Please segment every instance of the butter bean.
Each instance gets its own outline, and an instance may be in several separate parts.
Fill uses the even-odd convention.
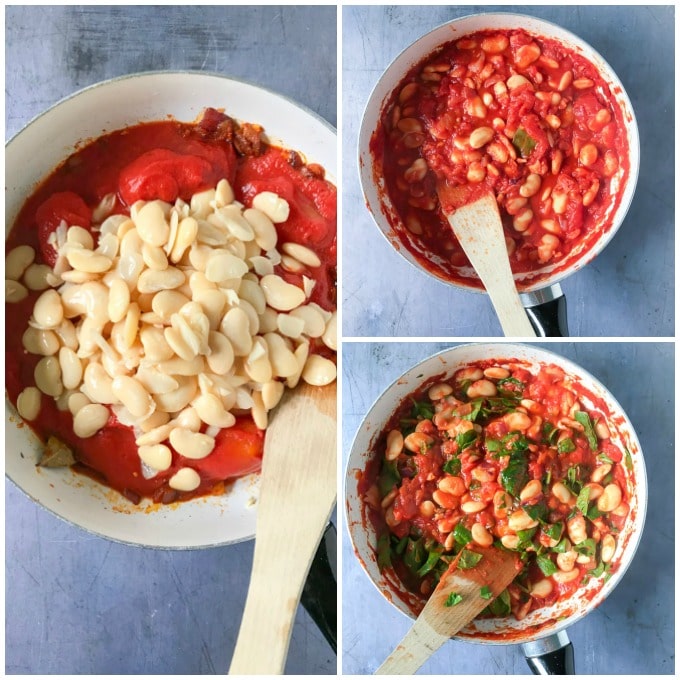
[[[201,480],[199,474],[191,468],[182,468],[170,478],[168,483],[171,488],[181,491],[189,492],[194,490],[200,486]]]
[[[84,439],[93,436],[100,430],[105,427],[110,415],[109,410],[104,406],[100,404],[88,404],[79,409],[74,417],[73,424],[74,433],[79,437]]]
[[[175,450],[181,455],[186,458],[198,460],[207,457],[212,451],[215,444],[215,439],[205,434],[194,432],[190,430],[182,428],[175,428],[170,432],[169,439],[170,443]]]
[[[35,387],[31,386],[26,388],[18,395],[17,402],[17,411],[24,420],[31,421],[36,419],[40,411],[41,403],[41,391]]]
[[[35,251],[31,246],[25,245],[20,245],[11,250],[6,256],[5,265],[5,275],[7,280],[19,281],[29,266],[34,262],[35,256]]]

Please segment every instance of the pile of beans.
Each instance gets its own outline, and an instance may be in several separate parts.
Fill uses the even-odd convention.
[[[37,299],[22,341],[26,352],[42,356],[34,370],[35,386],[26,386],[17,399],[17,411],[27,422],[38,418],[43,397],[53,398],[60,409],[72,412],[75,435],[87,439],[105,427],[112,411],[121,423],[134,427],[139,455],[149,477],[172,466],[172,449],[188,459],[206,458],[214,448],[216,432],[237,422],[232,412],[250,411],[257,427],[266,429],[268,412],[277,405],[286,387],[294,388],[300,379],[314,385],[327,385],[336,379],[336,364],[314,349],[320,343],[336,351],[336,315],[307,300],[316,282],[307,274],[322,264],[314,251],[296,242],[279,243],[275,224],[287,221],[289,204],[273,192],[258,193],[249,209],[234,201],[234,191],[225,179],[213,189],[193,195],[189,204],[179,199],[172,205],[157,200],[133,204],[130,215],[106,214],[115,201],[104,199],[95,213],[102,221],[91,230],[99,235],[97,244],[88,229],[63,223],[49,238],[58,255],[54,268],[35,262],[35,249],[26,245],[15,247],[6,257],[6,302],[21,302],[31,291],[43,291]],[[201,484],[197,471],[183,467],[168,481],[171,488],[189,492]],[[302,287],[285,280],[286,271],[301,279]]]

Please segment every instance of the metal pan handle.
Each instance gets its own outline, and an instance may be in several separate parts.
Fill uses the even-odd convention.
[[[565,631],[561,631],[553,635],[533,642],[522,644],[522,650],[525,655],[528,664],[534,675],[575,675],[573,647]]]
[[[567,312],[566,299],[559,284],[554,284],[549,287],[532,293],[521,293],[520,298],[531,323],[539,337],[569,337],[567,318]]]

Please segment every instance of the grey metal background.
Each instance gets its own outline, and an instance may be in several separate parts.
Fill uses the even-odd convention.
[[[53,517],[23,496],[12,484],[6,481],[6,650],[6,672],[12,674],[226,674],[236,639],[249,578],[253,542],[201,551],[167,552],[130,547],[93,537]],[[53,103],[81,88],[112,77],[145,70],[180,69],[218,72],[264,86],[299,102],[335,125],[337,108],[336,7],[102,6],[20,7],[6,7],[6,139]],[[299,609],[292,637],[286,673],[336,674],[336,657],[303,608]]]
[[[574,361],[600,380],[619,402],[636,429],[645,458],[649,489],[647,518],[640,546],[627,572],[604,603],[566,631],[574,645],[576,674],[636,675],[673,674],[675,670],[674,648],[675,632],[675,557],[674,449],[675,431],[674,343],[578,343],[544,342],[536,344]],[[342,669],[345,674],[373,673],[396,646],[410,626],[410,621],[379,594],[355,558],[346,529],[343,533],[343,648]],[[457,343],[345,343],[343,347],[343,450],[345,463],[355,434],[363,418],[379,395],[397,378],[421,360]],[[526,674],[530,672],[518,645],[490,646],[454,641],[446,643],[421,669],[421,674]]]
[[[343,330],[345,336],[385,337],[414,336],[442,337],[501,336],[501,331],[488,297],[443,284],[408,264],[382,237],[365,205],[358,177],[356,148],[363,109],[376,82],[392,60],[418,37],[446,21],[472,13],[502,11],[529,14],[561,25],[591,44],[613,67],[630,96],[640,129],[641,165],[636,194],[623,226],[596,260],[561,283],[567,297],[570,336],[642,336],[669,337],[674,335],[674,10],[674,6],[519,6],[439,6],[345,6],[343,13],[343,294]]]

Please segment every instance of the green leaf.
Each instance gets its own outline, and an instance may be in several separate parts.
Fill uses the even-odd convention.
[[[538,554],[536,558],[537,565],[545,576],[550,576],[557,572],[557,567],[548,555],[544,554]]]
[[[598,509],[596,504],[589,508],[585,516],[592,521],[606,514]]]
[[[456,457],[453,457],[445,462],[442,467],[443,471],[451,475],[459,475],[461,471],[461,467],[462,465],[460,459]]]
[[[380,473],[377,482],[380,495],[382,499],[392,490],[394,486],[399,484],[401,480],[396,461],[391,461],[383,460]]]
[[[632,457],[630,452],[626,447],[624,450],[625,457],[624,455],[625,465],[626,469],[631,472],[633,471],[633,464]]]
[[[385,569],[392,566],[390,545],[391,541],[389,531],[380,535],[378,539],[377,552],[377,561],[378,567],[381,572]]]
[[[579,493],[576,503],[576,507],[580,510],[583,515],[586,516],[588,512],[588,508],[590,493],[590,488],[586,486],[587,487],[583,487]]]
[[[533,528],[522,530],[517,531],[517,535],[519,542],[516,550],[522,550],[532,543],[532,540],[538,529],[537,527],[533,527]]]
[[[464,549],[460,554],[458,565],[459,568],[464,570],[469,569],[475,566],[479,563],[483,556],[481,554],[470,551]]]
[[[602,462],[604,463],[613,464],[614,462],[608,455],[603,452],[602,452],[597,455],[597,459]]]
[[[559,543],[554,547],[551,550],[556,553],[564,553],[571,549],[571,544],[567,537],[561,539]]]
[[[426,419],[431,420],[434,415],[434,409],[432,405],[429,401],[425,401],[419,402],[413,399],[412,398],[413,405],[412,409],[411,414],[413,418]]]
[[[398,555],[402,555],[405,549],[409,539],[408,536],[405,536],[399,540],[398,540],[394,548],[394,552]]]
[[[545,421],[542,428],[542,432],[546,443],[550,445],[555,445],[558,436],[560,432],[558,428],[548,421]]]
[[[573,546],[574,550],[578,553],[585,556],[589,557],[593,557],[596,553],[597,545],[596,541],[592,538],[588,538],[580,543]]]
[[[496,384],[498,391],[501,396],[510,396],[517,397],[522,395],[525,388],[525,384],[516,378],[512,377],[509,377],[499,380]]]
[[[417,574],[418,570],[423,566],[427,558],[427,553],[422,538],[415,540],[409,538],[403,557],[403,562],[412,573]]]
[[[514,497],[518,497],[520,492],[529,481],[528,466],[528,461],[526,453],[517,451],[511,454],[507,466],[500,474],[500,481],[505,491]]]
[[[548,515],[548,509],[544,502],[540,502],[535,504],[522,506],[525,512],[534,520],[536,520],[544,524]]]
[[[584,433],[588,441],[591,450],[596,451],[598,447],[598,443],[592,422],[588,414],[582,411],[578,411],[573,415],[576,421],[583,425],[584,429]]]
[[[571,492],[577,495],[580,491],[582,484],[580,477],[582,473],[580,465],[575,465],[568,468],[566,478],[564,482]]]
[[[493,454],[498,452],[502,450],[502,442],[499,440],[486,438],[485,442],[485,446],[488,452]]]
[[[558,453],[562,454],[571,452],[575,450],[576,446],[571,438],[566,438],[557,443],[557,447]]]
[[[510,596],[507,590],[504,590],[496,599],[491,602],[488,608],[493,615],[498,617],[507,616],[511,611],[511,605]]]
[[[444,603],[446,607],[451,607],[456,605],[460,603],[463,599],[461,595],[457,593],[453,592],[449,594],[449,595]]]
[[[483,398],[478,398],[471,401],[472,409],[470,413],[462,416],[462,420],[463,419],[475,422],[477,418],[482,410],[483,402]]]
[[[428,553],[428,557],[422,567],[417,571],[417,575],[422,578],[435,568],[441,557],[443,550],[441,549],[439,550],[432,550]]]
[[[480,597],[487,600],[491,599],[493,595],[491,590],[488,585],[487,587],[486,585],[481,587],[480,592]]]
[[[453,532],[455,542],[462,546],[466,545],[472,541],[472,536],[470,530],[464,527],[462,523],[458,523],[454,529]]]
[[[456,436],[456,443],[457,443],[459,452],[461,452],[466,448],[472,445],[478,438],[478,434],[475,430],[471,429]]]
[[[562,522],[559,522],[554,524],[545,526],[543,530],[546,535],[551,539],[555,541],[559,541],[563,531],[564,526]]]
[[[516,149],[519,151],[523,158],[527,158],[536,146],[536,141],[530,137],[524,129],[518,128],[513,137],[512,142]]]
[[[593,577],[598,578],[603,575],[607,567],[602,561],[600,561],[597,566],[593,569],[588,572],[593,576]]]

